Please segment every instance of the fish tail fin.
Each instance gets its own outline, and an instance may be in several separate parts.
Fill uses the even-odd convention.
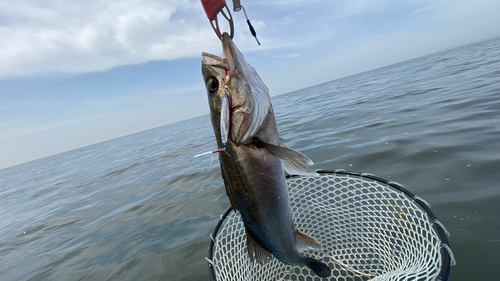
[[[324,263],[312,258],[308,257],[303,257],[303,261],[306,266],[308,267],[320,277],[325,278],[323,277],[327,277],[331,275],[331,269],[325,264]]]
[[[303,251],[310,249],[319,250],[322,248],[320,244],[317,240],[312,237],[307,235],[300,231],[301,230],[296,229],[297,234],[296,243],[297,248],[298,252]],[[330,276],[331,272],[330,268],[325,264],[315,259],[308,257],[302,255],[303,263],[313,271],[320,277],[326,277]]]

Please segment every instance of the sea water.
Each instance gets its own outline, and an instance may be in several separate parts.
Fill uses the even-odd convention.
[[[0,170],[0,280],[209,280],[206,258],[211,234],[221,214],[230,206],[222,182],[217,156],[193,157],[216,147],[213,131],[207,115],[44,158],[20,165]],[[458,264],[451,268],[450,280],[497,280],[500,272],[497,265],[500,256],[500,39],[492,39],[422,57],[277,96],[272,99],[280,134],[287,145],[302,152],[314,161],[313,169],[342,169],[375,174],[382,178],[404,184],[405,188],[432,204],[432,211],[450,231],[449,241]]]

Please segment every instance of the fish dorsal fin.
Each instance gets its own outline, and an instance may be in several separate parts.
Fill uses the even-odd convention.
[[[260,264],[262,264],[266,263],[272,259],[272,254],[270,253],[266,250],[259,244],[255,240],[252,236],[252,232],[245,226],[246,233],[247,239],[247,248],[249,256],[252,262],[255,260]]]
[[[298,251],[301,252],[311,249],[318,250],[320,250],[322,247],[318,241],[310,236],[307,235],[300,231],[301,230],[296,229],[297,234],[296,239],[296,246]]]
[[[302,153],[288,147],[284,145],[275,145],[268,143],[262,143],[263,148],[276,157],[280,160],[284,170],[289,174],[294,175],[314,176],[318,176],[318,173],[311,169],[306,166],[304,162],[310,165],[313,164],[313,161]]]

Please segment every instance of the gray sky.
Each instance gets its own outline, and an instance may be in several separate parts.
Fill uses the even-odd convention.
[[[211,28],[199,0],[161,1],[120,1],[5,0],[0,3],[0,167],[6,167],[87,145],[208,113],[208,108],[200,71],[201,52],[221,53],[220,43]],[[273,96],[368,70],[484,39],[500,36],[500,0],[384,0],[316,1],[312,0],[264,1],[241,0],[262,44],[258,46],[250,35],[242,12],[232,13],[235,20],[235,42],[269,87]]]

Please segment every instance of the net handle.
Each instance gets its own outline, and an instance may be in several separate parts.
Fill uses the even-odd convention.
[[[447,232],[440,223],[435,223],[437,219],[431,210],[429,205],[419,197],[415,195],[406,189],[400,184],[383,179],[371,174],[354,172],[341,169],[337,169],[335,170],[316,170],[317,173],[322,174],[326,174],[354,176],[362,178],[367,178],[389,186],[403,193],[410,198],[428,215],[429,219],[432,223],[432,226],[436,231],[441,242],[441,245],[446,245],[449,249],[449,244]],[[218,223],[211,235],[211,241],[209,247],[207,260],[208,262],[208,268],[211,281],[217,281],[213,264],[213,251],[215,242],[218,232],[227,216],[234,210],[230,206],[220,218]],[[441,269],[435,280],[447,281],[448,279],[452,259],[446,248],[442,246],[440,250],[441,254]],[[299,177],[299,175],[286,175],[286,179],[293,177]]]

